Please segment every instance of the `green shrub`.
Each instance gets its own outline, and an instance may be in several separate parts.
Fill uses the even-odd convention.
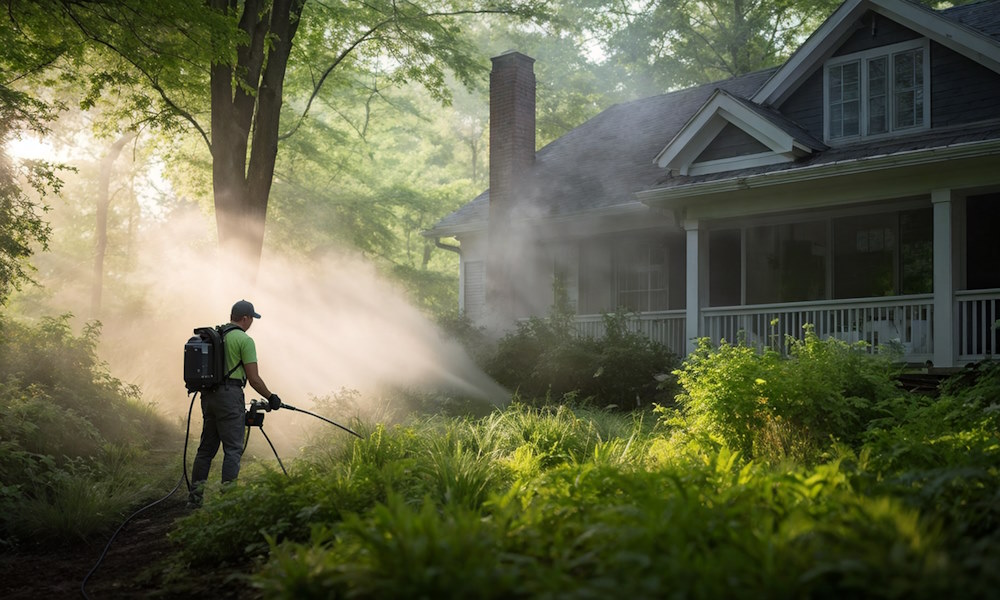
[[[151,460],[147,450],[153,443],[162,443],[166,427],[150,405],[142,403],[137,389],[114,378],[98,358],[95,350],[100,331],[98,324],[87,325],[81,336],[74,336],[68,325],[69,316],[43,320],[36,325],[27,325],[0,315],[0,406],[0,504],[0,545],[29,540],[40,543],[68,539],[81,539],[108,530],[129,507],[155,493],[150,484],[164,484],[162,466]]]
[[[429,501],[416,506],[394,496],[364,517],[353,515],[335,529],[316,527],[309,543],[277,545],[272,550],[272,558],[254,580],[268,597],[293,599],[347,597],[360,598],[505,598],[518,571],[509,567],[500,552],[501,539],[493,522],[482,519],[476,511],[455,507],[443,514]]]
[[[513,406],[482,419],[419,417],[405,425],[365,427],[370,434],[332,452],[308,450],[290,468],[290,478],[272,470],[250,476],[228,492],[210,497],[204,509],[182,520],[173,536],[191,564],[262,564],[253,582],[268,597],[291,598],[470,597],[684,597],[688,598],[833,597],[884,598],[988,597],[1000,577],[990,566],[1000,551],[995,514],[988,505],[998,486],[988,477],[934,481],[906,461],[906,452],[877,457],[875,441],[920,446],[926,441],[872,430],[860,452],[842,443],[828,448],[830,457],[809,466],[787,461],[779,465],[749,460],[716,437],[677,428],[654,428],[637,415],[583,408]],[[952,438],[968,439],[967,424],[981,422],[954,404],[947,413],[963,427]],[[996,450],[981,446],[982,453],[957,466],[996,465]],[[979,513],[958,520],[966,509]]]
[[[657,376],[670,372],[677,365],[676,357],[664,346],[654,342],[644,335],[629,330],[627,314],[621,313],[605,315],[605,335],[598,339],[575,335],[570,318],[557,314],[545,319],[534,318],[518,323],[517,328],[499,341],[496,352],[486,363],[485,370],[506,388],[518,390],[520,397],[534,400],[546,398],[562,399],[568,395],[574,395],[596,406],[629,409],[650,405],[655,400],[670,396],[670,392],[657,385]]]
[[[870,356],[860,349],[833,338],[821,340],[808,325],[803,340],[788,338],[788,357],[769,348],[760,354],[746,345],[723,342],[716,348],[706,339],[699,340],[697,347],[675,374],[684,391],[678,398],[693,430],[719,434],[729,445],[749,457],[755,456],[775,460],[790,458],[809,461],[815,460],[833,439],[857,447],[868,424],[882,414],[883,407],[905,394],[892,382],[897,369],[886,357]]]
[[[866,443],[862,459],[868,485],[873,489],[897,497],[929,518],[933,518],[956,551],[955,560],[962,562],[978,582],[996,581],[995,565],[1000,559],[1000,435],[1000,363],[980,363],[946,381],[938,398],[920,397],[905,405],[893,404],[885,410],[887,417],[874,421],[865,435]],[[989,590],[988,584],[982,583],[980,591]]]
[[[739,461],[736,454],[723,448],[702,455],[704,460],[682,461],[654,470],[627,470],[595,463],[561,464],[520,482],[479,509],[392,496],[372,510],[348,515],[339,523],[314,523],[307,541],[271,541],[270,558],[253,580],[268,597],[287,598],[479,597],[558,598],[636,597],[735,598],[790,597],[932,598],[974,589],[941,543],[941,537],[912,510],[891,499],[861,495],[851,483],[853,467],[834,461],[812,469],[778,470]]]

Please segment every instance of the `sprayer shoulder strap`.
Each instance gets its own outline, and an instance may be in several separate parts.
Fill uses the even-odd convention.
[[[223,340],[223,346],[225,343],[225,338],[226,334],[232,331],[241,328],[237,325],[233,324],[229,324],[220,326],[219,331],[220,331],[220,335]],[[244,364],[241,358],[236,365],[226,373],[224,379],[228,379],[235,371]]]

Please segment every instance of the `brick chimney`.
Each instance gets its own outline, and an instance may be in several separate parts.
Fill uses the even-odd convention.
[[[534,59],[518,52],[510,51],[492,58],[490,81],[490,108],[489,169],[490,173],[488,238],[489,242],[486,269],[486,308],[497,326],[508,327],[516,316],[517,302],[516,274],[512,271],[515,252],[526,241],[516,239],[517,232],[512,229],[512,220],[517,214],[517,207],[521,199],[517,185],[528,173],[535,160],[535,103],[536,83],[533,68]]]

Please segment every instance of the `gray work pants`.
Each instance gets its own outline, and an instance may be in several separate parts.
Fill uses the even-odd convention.
[[[233,385],[222,385],[212,391],[203,393],[201,399],[203,426],[200,442],[194,461],[192,471],[192,500],[200,501],[204,483],[207,479],[211,464],[221,443],[224,454],[221,479],[223,483],[234,481],[238,477],[243,449],[243,440],[245,425],[245,408],[243,388]]]

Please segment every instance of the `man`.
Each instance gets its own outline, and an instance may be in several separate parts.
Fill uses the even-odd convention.
[[[245,405],[243,387],[247,382],[263,397],[268,398],[270,409],[275,410],[281,407],[280,398],[271,392],[259,375],[255,343],[246,332],[256,318],[262,318],[255,311],[253,304],[245,300],[240,300],[233,305],[231,312],[231,329],[224,334],[224,344],[226,355],[225,367],[228,377],[224,383],[210,391],[203,392],[201,396],[203,427],[199,446],[193,463],[191,488],[189,500],[191,505],[200,506],[211,463],[221,443],[224,454],[221,479],[223,484],[234,482],[238,476],[243,449],[243,437],[245,425]]]

